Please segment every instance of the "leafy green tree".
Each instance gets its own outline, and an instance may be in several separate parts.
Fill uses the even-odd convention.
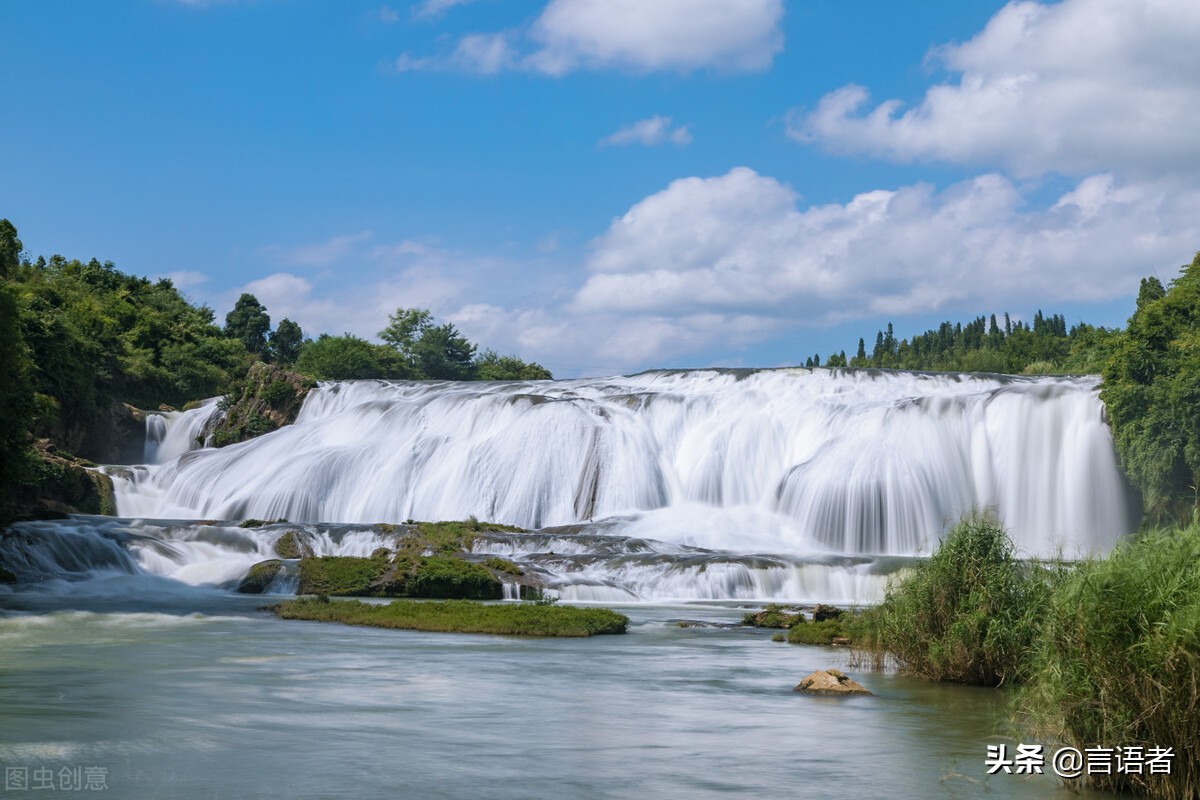
[[[317,339],[305,343],[295,364],[296,371],[320,380],[380,379],[391,379],[412,377],[407,366],[393,348],[383,345],[377,345],[348,333],[341,336],[322,335]]]
[[[551,380],[552,376],[549,370],[536,363],[524,361],[514,356],[500,356],[495,351],[488,349],[479,354],[475,361],[475,379],[486,381],[517,380]]]
[[[1117,448],[1127,473],[1143,492],[1147,512],[1152,518],[1184,521],[1200,512],[1200,361],[1200,252],[1166,290],[1155,278],[1143,280],[1136,309],[1124,333],[1117,337],[1116,348],[1103,373],[1104,382],[1101,394],[1109,415]]]
[[[442,325],[431,325],[426,327],[413,347],[413,352],[421,375],[426,379],[443,380],[471,380],[475,378],[475,368],[474,361],[476,346],[460,334],[452,323],[447,323]]]
[[[256,354],[264,354],[267,348],[267,335],[271,327],[270,318],[265,309],[254,295],[244,292],[236,302],[234,307],[225,317],[225,335],[240,340],[247,351]]]
[[[389,324],[379,335],[382,340],[390,345],[403,355],[410,356],[417,341],[425,330],[432,325],[432,315],[428,310],[415,308],[411,309],[401,307],[389,316]]]
[[[16,228],[6,219],[0,219],[0,525],[8,522],[6,510],[16,498],[17,487],[21,484],[27,470],[26,452],[33,405],[33,396],[29,378],[29,364],[26,347],[21,332],[18,301],[16,293],[10,284],[8,276],[16,271],[23,247],[18,237]]]
[[[293,364],[299,356],[303,340],[303,332],[300,325],[284,317],[269,337],[269,353],[272,361],[285,366]]]

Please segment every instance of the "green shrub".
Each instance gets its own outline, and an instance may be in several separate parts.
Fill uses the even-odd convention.
[[[1051,576],[1040,568],[1019,561],[1004,530],[991,516],[975,514],[965,517],[949,531],[932,556],[887,590],[884,601],[849,624],[851,637],[860,654],[881,662],[891,656],[903,671],[936,680],[995,686],[1020,678],[1046,604]]]
[[[790,626],[787,635],[787,641],[792,644],[802,644],[831,645],[840,640],[843,645],[848,639],[848,632],[846,627],[840,619],[830,619],[819,622],[803,622]]]
[[[1086,781],[1094,787],[1158,798],[1200,797],[1200,524],[1188,529],[1153,533],[1118,547],[1107,559],[1084,562],[1062,580],[1049,599],[1049,613],[1033,657],[1030,684],[1022,693],[1022,704],[1035,731],[1050,739],[1076,747],[1171,746],[1175,753],[1172,775],[1089,775]]]
[[[277,605],[272,610],[282,618],[340,622],[345,624],[430,631],[498,634],[509,635],[583,637],[601,634],[625,634],[628,618],[609,609],[530,604],[510,604],[490,605],[468,601],[422,602],[412,601],[395,601],[386,605],[368,604],[356,601],[323,602],[303,598]]]

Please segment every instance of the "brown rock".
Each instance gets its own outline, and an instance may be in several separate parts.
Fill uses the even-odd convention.
[[[814,672],[806,677],[795,687],[794,691],[817,695],[872,695],[872,693],[860,684],[851,679],[837,669],[827,669]]]

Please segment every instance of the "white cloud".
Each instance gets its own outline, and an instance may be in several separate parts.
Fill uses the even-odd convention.
[[[668,142],[677,145],[686,145],[692,141],[692,135],[686,126],[672,127],[671,117],[657,115],[624,126],[600,141],[600,146],[622,146],[636,143],[647,146],[654,146]]]
[[[959,76],[957,81],[931,86],[918,106],[904,110],[900,100],[888,100],[871,109],[867,89],[852,84],[824,96],[812,112],[791,115],[790,134],[836,152],[861,153],[902,161],[925,159],[1000,166],[1025,176],[1053,172],[1080,176],[1105,170],[1140,176],[1163,175],[1200,166],[1200,104],[1200,4],[1192,0],[1065,0],[1054,5],[1014,1],[1000,10],[974,39],[935,50],[931,57]]]
[[[397,71],[424,70],[452,70],[488,74],[511,69],[527,70],[555,76],[582,69],[621,69],[636,72],[666,71],[687,72],[705,68],[734,73],[767,69],[783,47],[784,37],[780,25],[783,15],[783,0],[614,0],[552,0],[531,24],[519,30],[473,34],[460,38],[450,52],[433,56],[414,56],[406,52],[393,62]]]
[[[1141,275],[1162,264],[1181,263],[1200,240],[1199,192],[1176,185],[1121,183],[1109,175],[1089,176],[1047,210],[1028,209],[1021,189],[1003,176],[988,174],[937,191],[924,184],[863,193],[845,203],[800,208],[791,188],[744,167],[719,177],[682,179],[637,204],[596,241],[589,265],[593,273],[578,291],[572,309],[585,313],[650,314],[680,319],[704,313],[736,314],[822,323],[872,315],[917,314],[952,308],[968,312],[1036,298],[1038,303],[1102,301],[1129,294]]]
[[[357,245],[371,239],[372,231],[362,231],[354,234],[337,235],[325,241],[292,246],[274,244],[263,248],[262,253],[278,263],[291,266],[314,267],[324,267],[338,262],[354,251]]]
[[[438,18],[454,7],[467,4],[475,0],[424,0],[413,7],[413,16],[418,19],[428,20]]]
[[[511,42],[511,33],[473,34],[461,37],[451,52],[443,56],[427,57],[415,57],[407,53],[402,54],[392,63],[397,72],[435,70],[449,70],[488,75],[514,68],[518,62],[518,55]]]

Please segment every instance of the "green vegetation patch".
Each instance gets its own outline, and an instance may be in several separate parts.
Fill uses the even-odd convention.
[[[627,617],[608,609],[531,604],[503,604],[491,605],[468,601],[425,602],[397,601],[384,605],[369,604],[357,601],[336,601],[302,598],[274,606],[273,612],[283,618],[335,622],[354,625],[427,631],[531,636],[582,637],[604,634],[624,634],[629,621]]]
[[[342,556],[305,557],[300,561],[298,593],[343,596],[371,596],[378,593],[376,586],[384,577],[390,567],[386,559]]]
[[[787,641],[792,644],[829,645],[838,644],[848,644],[850,640],[850,628],[844,623],[842,618],[824,620],[820,622],[802,622],[789,627],[787,635]]]
[[[863,613],[851,626],[851,638],[862,654],[880,664],[891,656],[903,671],[935,680],[994,686],[1022,677],[1026,655],[1039,630],[1054,576],[1041,568],[1018,560],[1006,532],[992,517],[977,514],[965,517],[948,532],[933,555],[887,591],[883,603]]]
[[[1186,529],[1154,532],[1118,547],[1108,558],[1085,562],[1063,577],[1050,598],[1044,626],[1032,655],[1028,685],[1022,692],[1022,706],[1040,736],[1082,749],[1097,746],[1174,747],[1173,774],[1086,775],[1089,786],[1155,798],[1200,797],[1200,650],[1200,523]]]
[[[299,593],[342,596],[419,597],[423,598],[484,600],[503,598],[503,586],[493,573],[482,565],[447,556],[424,556],[401,553],[391,560],[389,551],[381,549],[369,558],[336,556],[304,557],[300,562]]]

